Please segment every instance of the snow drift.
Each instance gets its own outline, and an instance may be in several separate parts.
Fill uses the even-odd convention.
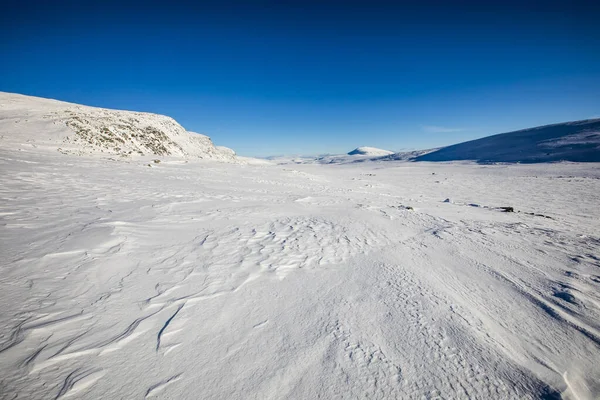
[[[66,157],[57,152],[15,151],[0,147],[0,386],[0,398],[47,399],[360,399],[541,399],[592,400],[600,395],[600,252],[600,229],[597,217],[600,172],[595,164],[542,164],[495,166],[423,163],[354,163],[333,167],[320,165],[264,166],[223,163],[165,163],[156,169],[135,163],[111,161],[105,157]],[[501,212],[502,205],[514,207],[513,212]]]
[[[235,153],[230,149],[222,147],[215,147],[208,136],[187,131],[173,119],[167,116],[149,113],[115,110],[85,106],[53,100],[15,94],[0,92],[0,146],[4,148],[23,149],[35,148],[49,150],[56,150],[65,154],[88,155],[110,155],[125,158],[140,156],[164,156],[211,159],[230,162],[236,161]]]
[[[416,157],[414,161],[440,161],[473,160],[481,163],[498,162],[515,162],[530,163],[564,161],[583,162],[600,162],[600,119],[591,119],[543,126],[511,132],[499,134],[446,147],[433,152]]]

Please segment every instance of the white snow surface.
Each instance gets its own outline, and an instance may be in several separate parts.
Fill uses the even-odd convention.
[[[388,161],[384,163],[279,165],[257,160],[223,164],[221,156],[210,157],[194,140],[167,147],[172,154],[157,164],[133,157],[98,157],[97,149],[64,140],[69,134],[63,123],[66,103],[43,101],[44,112],[3,97],[0,130],[0,398],[53,399],[273,399],[358,398],[381,399],[597,399],[600,395],[600,206],[600,163],[490,165]],[[126,114],[174,138],[190,136],[166,117],[82,108],[74,111],[90,127],[111,127]],[[500,207],[513,207],[515,212],[504,212]]]
[[[149,169],[144,162],[126,162],[25,149],[21,151],[0,149],[0,239],[2,244],[0,286],[0,392],[3,398],[146,398],[208,399],[407,398],[540,399],[547,398],[594,399],[600,394],[600,261],[597,211],[600,201],[600,166],[596,164],[549,164],[501,166],[413,163],[278,166],[228,164],[211,161],[163,162]],[[514,206],[515,213],[500,212],[499,206]]]
[[[359,147],[348,153],[348,155],[374,156],[384,156],[394,154],[394,152],[377,148],[364,146],[363,147]]]
[[[208,136],[187,131],[172,118],[162,115],[138,112],[105,109],[10,93],[0,92],[0,147],[18,150],[27,149],[57,150],[65,154],[116,156],[122,158],[138,158],[144,156],[157,156],[179,158],[203,158],[229,162],[237,162],[234,151],[225,147],[215,147]]]

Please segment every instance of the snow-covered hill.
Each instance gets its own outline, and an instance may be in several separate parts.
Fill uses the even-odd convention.
[[[359,147],[355,149],[348,153],[348,155],[372,156],[384,156],[394,154],[394,152],[377,148],[362,146],[364,147]]]
[[[167,156],[189,158],[201,158],[232,162],[237,161],[234,150],[222,147],[215,147],[208,136],[187,131],[173,119],[167,116],[149,113],[105,109],[16,94],[0,92],[0,147],[17,150],[36,148],[40,150],[57,150],[65,154],[88,155],[109,155],[127,158],[142,156]]]
[[[411,161],[422,155],[430,153],[438,150],[441,148],[432,148],[434,149],[415,150],[398,152],[385,157],[380,160],[406,161]]]
[[[591,119],[543,126],[495,135],[450,146],[435,151],[415,158],[416,161],[440,161],[473,160],[483,163],[498,162],[513,162],[530,163],[563,161],[584,162],[600,162],[600,119]]]

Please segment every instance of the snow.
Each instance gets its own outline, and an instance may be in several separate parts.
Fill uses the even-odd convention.
[[[237,162],[234,151],[225,147],[215,147],[208,136],[187,131],[172,118],[156,114],[106,109],[85,106],[53,100],[8,93],[0,92],[0,142],[3,147],[18,150],[33,148],[58,151],[65,154],[112,156],[129,159],[144,156],[156,156],[182,158],[206,158],[229,162]]]
[[[50,139],[64,137],[57,124],[33,125],[41,139],[28,147],[13,136],[28,137],[25,130],[8,132],[4,107],[0,146],[0,327],[0,397],[37,399],[62,398],[280,399],[351,398],[596,399],[600,394],[600,223],[596,217],[600,199],[600,163],[489,165],[390,161],[325,165],[319,164],[279,165],[265,161],[224,163],[220,158],[172,157],[155,164],[137,157],[113,158],[59,153]],[[17,107],[21,115],[33,112]]]
[[[348,153],[348,155],[374,156],[384,156],[394,154],[394,152],[377,148],[372,147],[368,147],[364,146],[366,147],[359,147]]]
[[[269,157],[268,159],[274,163],[282,165],[287,164],[335,164],[358,163],[376,161],[382,160],[386,157],[391,157],[395,154],[390,151],[380,149],[371,147],[359,147],[346,154],[323,154],[315,156],[304,155],[278,156]]]
[[[216,149],[224,153],[229,154],[232,156],[235,156],[236,154],[234,150],[230,148],[223,146],[216,146]]]
[[[413,161],[419,156],[439,150],[439,148],[420,150],[405,151],[394,153],[390,151],[365,147],[360,147],[347,154],[338,155],[328,154],[316,156],[284,156],[270,157],[269,160],[277,164],[336,164],[359,163],[370,162],[393,161]]]
[[[526,163],[563,161],[584,162],[600,162],[600,118],[549,125],[495,135],[446,147],[433,152],[416,157],[417,161],[441,161],[474,160],[482,163],[505,162],[521,162]]]
[[[418,157],[438,150],[441,148],[432,148],[434,149],[415,150],[399,152],[393,154],[382,159],[384,160],[405,161],[414,161]]]

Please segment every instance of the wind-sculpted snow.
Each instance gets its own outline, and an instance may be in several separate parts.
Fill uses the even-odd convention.
[[[120,162],[94,157],[77,157],[25,148],[21,151],[0,150],[0,272],[0,397],[38,399],[86,398],[271,399],[349,398],[595,399],[600,393],[600,235],[596,215],[600,199],[600,167],[596,164],[561,164],[498,166],[398,163],[292,166],[227,164],[204,160],[184,162],[165,161],[148,168],[146,162]]]
[[[143,156],[153,156],[183,158],[205,158],[231,162],[236,162],[235,152],[225,147],[215,147],[208,136],[187,131],[172,118],[156,114],[106,109],[84,106],[52,100],[0,92],[0,147],[21,151],[27,149],[46,149],[57,150],[63,154],[116,156],[120,158],[129,158]]]

